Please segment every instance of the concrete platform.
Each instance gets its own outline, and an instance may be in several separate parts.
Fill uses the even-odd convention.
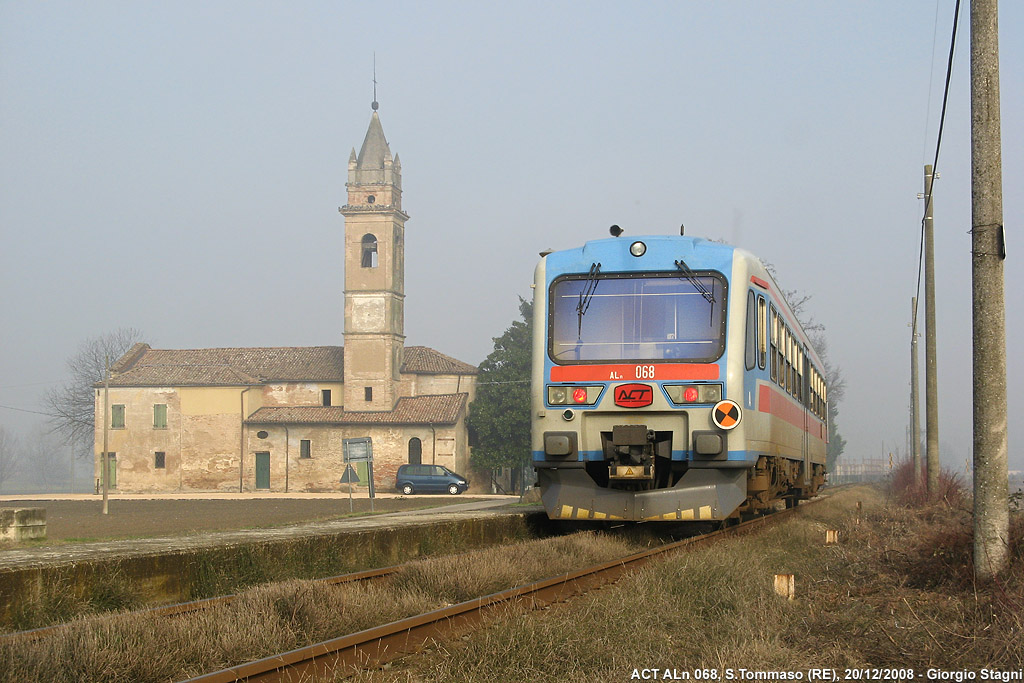
[[[242,544],[262,543],[412,525],[428,525],[500,514],[523,514],[522,509],[509,509],[509,505],[517,501],[514,497],[500,496],[481,501],[413,511],[382,514],[270,528],[207,532],[203,534],[65,544],[25,548],[14,548],[0,551],[0,571],[57,564],[69,564],[137,555],[152,555]],[[173,494],[158,497],[180,499],[211,499],[220,494]],[[283,494],[289,497],[322,497],[324,494]],[[71,497],[55,496],[47,498],[31,497],[31,500],[75,499]],[[139,494],[135,495],[120,495],[119,499],[157,497]],[[256,498],[263,497],[258,494],[241,494]],[[27,500],[26,495],[17,500]]]
[[[154,605],[192,600],[234,592],[246,586],[289,578],[313,578],[396,564],[427,554],[458,552],[518,538],[531,538],[535,532],[530,510],[509,505],[518,499],[505,497],[412,511],[355,517],[281,527],[209,532],[193,535],[62,544],[0,550],[0,625],[10,625],[18,614],[35,612],[55,594],[88,607],[113,593],[129,596],[132,604]]]

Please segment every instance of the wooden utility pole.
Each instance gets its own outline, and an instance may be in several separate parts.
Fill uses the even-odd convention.
[[[105,359],[104,389],[103,402],[104,406],[103,415],[103,450],[101,458],[102,504],[102,514],[107,515],[108,511],[108,432],[110,419],[109,418],[109,355]]]
[[[971,0],[971,89],[973,360],[974,480],[974,557],[976,578],[990,579],[1007,567],[1009,556],[1009,512],[1008,507],[1006,371],[1004,278],[1003,261],[1005,257],[1002,206],[1000,109],[997,0]]]
[[[922,476],[920,441],[919,394],[918,354],[917,343],[917,298],[912,296],[912,319],[911,326],[912,330],[911,353],[911,445],[912,461],[914,480],[914,484],[920,484]]]
[[[938,487],[940,466],[938,424],[937,366],[934,242],[933,215],[934,202],[933,191],[933,167],[927,164],[924,168],[925,214],[924,225],[925,251],[925,291],[926,313],[925,327],[926,387],[926,449],[927,489],[930,494],[936,494]]]

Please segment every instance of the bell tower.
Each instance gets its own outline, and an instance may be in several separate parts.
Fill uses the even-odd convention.
[[[397,156],[393,158],[383,132],[375,100],[370,123],[358,155],[353,148],[348,165],[347,204],[339,209],[345,220],[344,404],[345,411],[391,411],[397,401],[404,346],[404,229],[408,217],[401,207],[401,164]]]

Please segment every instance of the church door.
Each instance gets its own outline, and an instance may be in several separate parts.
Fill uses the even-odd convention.
[[[256,481],[256,489],[270,490],[270,452],[256,452],[255,457],[256,473],[255,471]]]
[[[421,464],[422,448],[422,443],[420,439],[416,437],[410,438],[408,449],[408,460],[409,464],[417,465]]]

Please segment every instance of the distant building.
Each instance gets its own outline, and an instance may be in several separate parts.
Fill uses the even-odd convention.
[[[465,416],[475,392],[477,368],[426,347],[404,346],[404,234],[407,217],[401,207],[401,164],[392,156],[375,110],[358,156],[353,148],[348,167],[347,204],[339,209],[345,218],[344,346],[297,348],[231,348],[160,350],[138,343],[111,367],[109,444],[111,485],[122,491],[337,491],[343,471],[342,439],[369,436],[373,441],[375,486],[390,489],[400,463],[436,463],[466,474],[470,466]],[[103,391],[96,385],[95,474],[99,481],[103,446]],[[366,482],[366,468],[360,467],[360,480]]]
[[[891,474],[892,468],[890,459],[876,458],[863,458],[859,461],[842,458],[836,464],[833,472],[829,473],[829,481],[834,484],[842,484],[881,481]]]

